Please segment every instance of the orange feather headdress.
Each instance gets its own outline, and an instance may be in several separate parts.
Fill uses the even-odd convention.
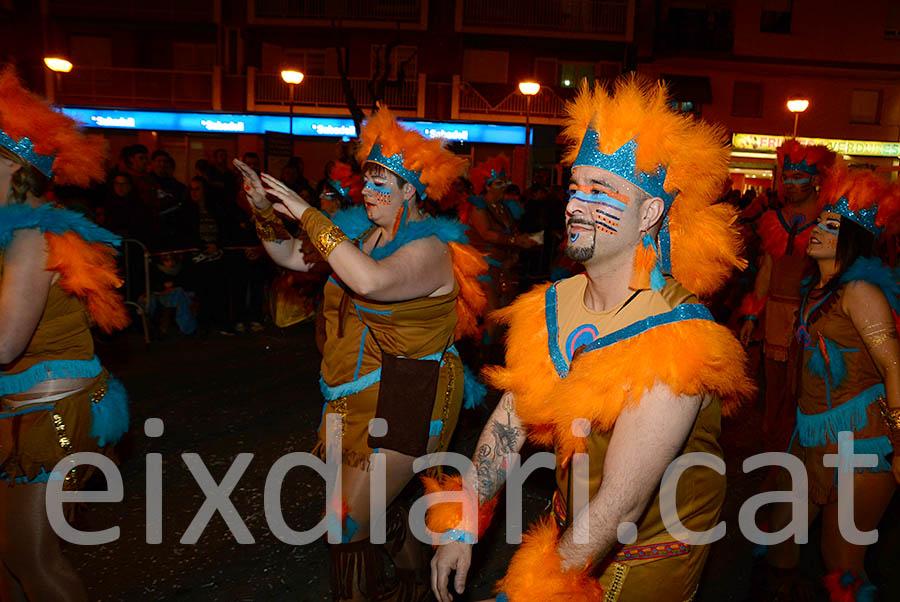
[[[55,110],[42,99],[25,89],[12,67],[7,66],[0,71],[0,145],[37,169],[58,184],[86,187],[93,181],[101,181],[105,176],[103,162],[106,151],[106,143],[101,137],[84,135],[78,128],[75,121]]]
[[[487,185],[499,178],[506,180],[509,176],[509,159],[504,155],[500,155],[490,158],[474,167],[469,174],[469,179],[472,183],[475,194],[479,195],[483,193]]]
[[[876,237],[880,237],[886,228],[896,229],[898,216],[900,212],[900,187],[866,169],[850,169],[842,164],[830,170],[823,184],[819,199],[824,205],[824,211],[831,211],[853,221],[873,233]]]
[[[397,175],[415,187],[421,199],[427,197],[438,200],[446,193],[454,179],[462,172],[464,160],[444,148],[441,139],[427,139],[417,132],[401,126],[386,107],[380,106],[378,111],[367,120],[362,129],[357,156],[361,164],[368,162],[379,164]]]
[[[811,175],[823,175],[836,161],[836,154],[825,146],[821,145],[805,145],[793,138],[787,138],[776,150],[776,185],[779,195],[783,198],[785,193],[783,179],[783,174],[788,171],[800,171]]]
[[[659,236],[660,248],[657,257],[656,244],[639,245],[632,288],[646,288],[651,280],[650,269],[658,264],[662,271],[669,272],[688,289],[701,296],[713,293],[723,285],[734,267],[741,269],[747,264],[741,256],[742,244],[740,232],[734,225],[735,209],[727,203],[715,203],[727,175],[728,151],[721,128],[675,112],[669,105],[670,98],[663,83],[631,76],[617,80],[612,96],[600,85],[592,88],[584,82],[574,101],[567,108],[567,120],[563,135],[571,144],[564,161],[580,165],[593,165],[612,170],[652,196],[662,197],[669,209]]]
[[[353,170],[352,166],[346,163],[337,160],[329,170],[328,175],[329,185],[337,191],[344,198],[354,204],[361,204],[363,201],[362,193],[363,185],[361,175]]]

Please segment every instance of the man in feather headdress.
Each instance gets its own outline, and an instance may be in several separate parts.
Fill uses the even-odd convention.
[[[531,290],[499,314],[509,326],[505,367],[488,370],[489,382],[505,393],[481,436],[469,476],[427,481],[427,491],[456,491],[479,508],[478,519],[461,520],[463,503],[437,503],[429,509],[428,526],[443,541],[432,562],[432,587],[441,602],[447,602],[449,572],[456,570],[455,590],[462,593],[475,539],[487,524],[510,465],[509,455],[519,452],[526,438],[555,450],[557,487],[549,516],[531,529],[514,556],[506,575],[498,584],[498,601],[552,600],[587,601],[602,600],[682,602],[695,594],[709,547],[668,527],[678,518],[693,532],[714,528],[724,499],[725,474],[708,468],[688,468],[689,475],[662,483],[664,473],[677,456],[699,451],[716,458],[723,456],[718,441],[721,415],[753,390],[744,370],[745,354],[729,330],[717,324],[695,295],[709,295],[722,286],[734,267],[744,267],[732,206],[714,203],[727,170],[727,153],[720,130],[671,111],[664,85],[635,78],[619,80],[612,96],[601,87],[583,87],[569,110],[565,135],[572,144],[566,157],[574,166],[567,213],[567,255],[585,266],[585,273]],[[677,513],[661,508],[663,492],[674,498]]]
[[[777,188],[785,204],[784,208],[770,209],[759,219],[759,233],[764,253],[753,291],[744,298],[739,311],[744,320],[740,333],[741,342],[747,346],[764,312],[764,366],[765,380],[764,451],[787,452],[797,404],[792,396],[786,394],[788,379],[787,361],[793,326],[800,303],[799,292],[801,279],[809,263],[805,251],[818,216],[822,208],[817,194],[824,171],[834,162],[835,154],[822,145],[804,145],[794,139],[787,139],[777,150]]]

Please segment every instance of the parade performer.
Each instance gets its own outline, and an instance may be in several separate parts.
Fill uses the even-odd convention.
[[[473,246],[484,255],[490,267],[489,273],[482,278],[488,297],[488,308],[492,310],[508,305],[517,293],[517,283],[514,269],[517,262],[520,249],[533,247],[539,244],[527,234],[518,232],[517,220],[522,216],[522,207],[514,200],[504,198],[504,192],[509,183],[509,161],[505,156],[500,155],[491,158],[471,169],[469,176],[475,194],[468,199],[472,207],[466,222],[469,226],[468,233]],[[494,340],[494,326],[489,324],[486,334],[488,344]]]
[[[838,468],[825,466],[825,455],[838,453],[837,436],[842,431],[852,431],[854,454],[874,454],[875,465],[857,469],[853,476],[854,524],[861,531],[875,530],[900,480],[900,348],[896,324],[900,307],[900,287],[896,274],[875,255],[877,243],[887,226],[894,226],[900,211],[900,190],[869,171],[838,168],[825,180],[820,196],[826,204],[813,231],[806,252],[815,261],[811,277],[805,282],[793,349],[800,359],[797,420],[790,450],[804,461],[809,484],[810,520],[822,515],[822,554],[828,574],[824,580],[833,601],[874,600],[875,588],[867,579],[864,564],[866,547],[845,541],[838,524]],[[770,569],[769,593],[783,595],[800,555],[793,538],[768,550],[767,562],[780,571]],[[773,513],[772,532],[781,529],[791,520],[789,505],[779,504]],[[788,476],[784,489],[792,487]]]
[[[75,452],[105,452],[116,442],[129,426],[125,388],[104,370],[95,354],[90,328],[93,322],[106,332],[124,327],[129,320],[121,297],[116,291],[121,283],[113,256],[120,238],[94,224],[81,215],[48,203],[45,196],[51,183],[85,187],[103,179],[104,141],[82,135],[72,121],[24,89],[11,67],[0,72],[0,482],[0,597],[4,600],[87,600],[84,584],[63,554],[44,507],[48,480],[62,480],[65,490],[81,488],[88,476],[86,465],[63,470],[57,466],[62,459]]]
[[[786,206],[766,211],[758,221],[758,234],[762,241],[763,259],[751,292],[746,295],[739,309],[744,321],[740,333],[741,343],[748,345],[758,324],[763,323],[765,390],[764,451],[785,451],[794,423],[793,417],[797,401],[784,393],[787,388],[787,362],[793,324],[800,304],[799,291],[800,282],[809,263],[805,250],[822,206],[817,192],[826,169],[835,161],[835,154],[824,146],[804,145],[793,139],[787,139],[777,150],[777,172],[778,191]]]
[[[326,401],[317,450],[322,456],[341,453],[342,498],[331,512],[341,515],[343,543],[330,546],[332,594],[335,600],[385,599],[416,600],[428,592],[427,564],[421,544],[408,532],[408,524],[399,508],[388,514],[388,553],[393,557],[400,588],[393,593],[381,580],[381,551],[369,541],[370,526],[377,517],[369,516],[370,469],[375,453],[385,458],[387,469],[386,497],[389,504],[412,478],[412,460],[426,453],[446,450],[463,403],[464,389],[471,392],[477,384],[465,376],[453,340],[477,330],[477,320],[486,302],[476,277],[487,269],[478,252],[465,244],[464,226],[453,220],[423,217],[418,204],[425,196],[439,198],[462,170],[462,161],[435,141],[402,127],[384,107],[367,121],[362,131],[358,157],[364,166],[364,207],[342,211],[329,220],[272,177],[262,176],[281,213],[298,220],[334,272],[326,284],[324,306],[326,333],[320,384]],[[281,265],[302,271],[308,267],[296,241],[287,236],[253,173],[238,162],[256,209],[257,230],[272,258]],[[377,417],[387,420],[388,433],[369,433],[369,422]],[[332,414],[342,418],[336,432],[329,432]]]
[[[518,452],[526,438],[555,450],[557,486],[550,515],[531,528],[513,557],[506,576],[498,583],[498,601],[557,600],[686,601],[696,592],[709,546],[686,543],[663,525],[673,517],[660,508],[660,483],[665,470],[677,455],[700,451],[722,458],[718,440],[721,414],[752,392],[752,383],[744,373],[745,353],[727,328],[717,324],[695,295],[709,295],[721,286],[734,268],[743,268],[733,206],[714,203],[727,172],[727,153],[720,130],[672,111],[664,85],[634,77],[617,81],[613,96],[600,86],[584,85],[569,108],[565,135],[572,144],[566,159],[574,164],[567,216],[567,254],[585,265],[586,273],[529,291],[499,313],[509,326],[505,367],[489,370],[489,382],[505,392],[481,436],[462,495],[479,506],[478,520],[460,522],[462,503],[448,502],[431,506],[427,525],[443,539],[432,562],[432,587],[441,602],[449,601],[448,572],[456,570],[455,590],[462,593],[476,533],[484,529],[509,467],[506,454]],[[688,530],[710,530],[717,522],[725,491],[725,475],[705,467],[690,468],[677,484],[676,509]],[[460,490],[460,478],[427,481],[428,492]],[[627,544],[617,545],[617,527],[626,520],[637,524],[621,537]]]

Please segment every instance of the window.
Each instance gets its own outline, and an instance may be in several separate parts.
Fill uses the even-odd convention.
[[[859,89],[852,92],[851,101],[851,118],[851,123],[876,124],[880,123],[881,94],[881,90],[869,90]]]
[[[173,67],[175,70],[196,71],[211,71],[216,62],[215,57],[216,50],[214,44],[186,43],[173,43]]]
[[[418,78],[417,61],[417,48],[413,46],[394,46],[390,52],[390,56],[386,57],[387,46],[378,44],[371,47],[370,62],[370,76],[374,78],[380,77],[386,74],[389,80],[405,79],[409,80]]]
[[[889,4],[884,37],[887,39],[900,40],[900,3],[894,3]]]
[[[735,117],[762,117],[763,84],[756,82],[745,82],[735,81],[733,88],[733,98],[731,115]]]
[[[82,65],[96,67],[112,67],[112,58],[111,39],[107,37],[80,35],[72,35],[70,39],[71,61],[76,65]]]
[[[763,0],[760,21],[760,32],[764,33],[791,34],[792,0]]]
[[[319,49],[291,49],[285,48],[282,53],[282,60],[283,64],[279,67],[278,72],[282,68],[290,67],[298,70],[307,75],[320,76],[326,74],[326,51]]]
[[[485,50],[464,50],[463,61],[463,79],[468,82],[508,84],[508,69],[509,53],[505,51]]]
[[[557,60],[554,58],[536,58],[534,62],[534,76],[537,81],[543,84],[552,85],[557,85]]]
[[[580,85],[581,80],[585,78],[591,83],[593,82],[595,75],[594,63],[561,63],[559,71],[559,80],[558,84],[563,87],[576,87]]]

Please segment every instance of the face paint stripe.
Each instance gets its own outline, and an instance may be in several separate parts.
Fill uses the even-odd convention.
[[[367,189],[373,192],[375,202],[384,205],[390,205],[390,196],[392,191],[391,187],[374,184],[373,182],[367,181],[364,186]]]
[[[610,214],[600,210],[596,210],[598,214],[607,218],[612,219],[618,221],[620,220],[620,217]]]

